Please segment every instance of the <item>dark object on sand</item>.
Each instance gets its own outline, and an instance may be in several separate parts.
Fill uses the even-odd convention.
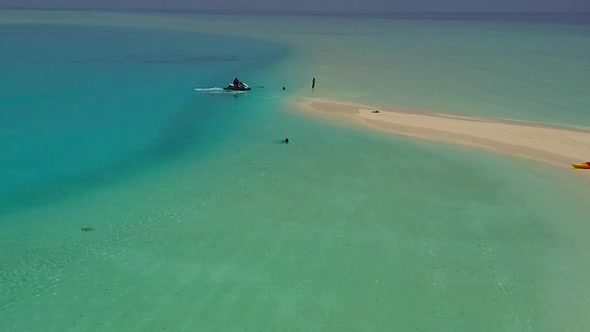
[[[94,228],[90,227],[83,227],[85,228],[81,228],[81,231],[85,232],[89,232],[94,231]]]
[[[377,110],[373,110],[375,111],[372,111],[372,113],[381,113]]]

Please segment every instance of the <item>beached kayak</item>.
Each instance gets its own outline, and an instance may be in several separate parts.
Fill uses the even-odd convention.
[[[585,162],[587,163],[579,163],[573,164],[571,165],[575,168],[582,169],[590,169],[590,162]]]

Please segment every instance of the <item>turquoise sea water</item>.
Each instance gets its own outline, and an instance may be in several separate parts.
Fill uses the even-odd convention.
[[[41,199],[49,192],[54,196],[91,183],[107,181],[131,175],[144,167],[175,156],[194,143],[203,148],[224,136],[215,128],[221,126],[230,131],[236,98],[232,95],[218,96],[196,94],[193,88],[222,86],[240,73],[251,76],[281,55],[282,49],[266,43],[228,37],[148,30],[82,27],[21,25],[3,27],[2,44],[6,46],[0,54],[3,75],[0,84],[2,91],[2,153],[3,174],[0,184],[1,204],[13,207],[21,201],[25,204]]]
[[[305,76],[295,74],[296,80],[308,83],[314,75],[324,97],[440,112],[512,118],[560,124],[590,125],[590,114],[587,107],[590,102],[590,90],[585,73],[590,71],[590,24],[559,25],[512,21],[429,20],[425,19],[401,20],[354,18],[342,19],[328,17],[303,20],[299,25],[291,24],[292,44],[310,51],[306,53],[307,58],[294,59],[294,66],[312,69],[303,72]]]
[[[301,91],[308,91],[311,77],[317,77],[322,97],[328,97],[422,109],[433,111],[503,117],[562,124],[590,125],[587,109],[590,93],[584,73],[589,70],[590,44],[590,19],[587,14],[571,15],[474,15],[329,16],[283,16],[199,15],[179,13],[113,13],[59,12],[8,12],[3,15],[4,22],[36,22],[146,27],[198,32],[212,32],[260,39],[291,46],[293,56],[285,60],[275,76],[267,77],[275,86],[284,86]]]
[[[213,23],[196,19],[179,31],[151,17],[126,19],[143,28],[114,27],[115,17],[99,25],[0,25],[0,56],[2,70],[0,108],[0,147],[6,152],[0,164],[0,330],[5,331],[130,331],[325,330],[512,331],[586,331],[590,324],[587,253],[588,207],[583,195],[587,186],[575,175],[531,162],[328,124],[294,113],[284,102],[300,94],[309,73],[313,74],[335,35],[329,33],[323,48],[309,41],[312,31],[296,39],[296,26],[285,23],[283,43],[263,34],[257,39],[207,34],[217,29],[200,27]],[[220,86],[237,75],[252,86],[265,85],[245,94],[197,93],[192,88]],[[350,99],[362,101],[373,93],[367,80],[365,90],[316,89],[315,96],[344,96],[346,91],[363,91],[368,95],[349,95]],[[242,19],[252,26],[275,26],[276,18],[254,22]],[[469,103],[472,96],[456,93],[456,103]],[[524,116],[538,116],[535,110],[513,107]],[[330,30],[333,25],[311,20],[319,29]],[[379,52],[364,55],[374,60],[385,57]],[[350,42],[350,51],[366,49]],[[292,141],[288,145],[277,142],[287,136]],[[93,227],[94,232],[80,232],[82,227]],[[229,23],[216,17],[217,27]]]

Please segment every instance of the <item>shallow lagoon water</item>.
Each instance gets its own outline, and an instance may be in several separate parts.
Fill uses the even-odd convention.
[[[121,63],[82,64],[88,70],[54,71],[53,80],[83,82],[88,73],[103,74],[103,79],[88,79],[105,98],[87,94],[88,87],[80,83],[80,93],[50,90],[54,98],[23,102],[2,98],[2,116],[14,122],[3,147],[15,151],[3,163],[21,171],[1,178],[5,192],[0,218],[1,286],[0,308],[7,318],[0,321],[1,330],[278,330],[434,330],[583,331],[588,325],[588,268],[586,262],[587,206],[581,195],[585,187],[576,176],[543,165],[460,148],[368,132],[301,116],[284,102],[295,94],[289,83],[287,92],[273,87],[265,77],[291,70],[265,54],[281,55],[285,64],[296,62],[302,51],[286,50],[275,44],[252,45],[252,65],[244,66],[237,60],[199,64]],[[167,31],[129,30],[116,34],[122,40],[141,40],[137,34],[163,46],[172,34],[177,44],[154,48],[156,60],[180,51],[199,53],[212,37]],[[218,87],[219,76],[234,78],[234,64],[248,77],[266,87],[240,95],[196,93],[194,87]],[[37,130],[28,126],[24,111],[46,115],[58,105],[67,105],[59,112],[36,118]],[[42,93],[30,95],[15,89],[12,95],[41,99]],[[79,33],[75,27],[59,27],[62,33]],[[101,36],[113,28],[90,28]],[[72,68],[81,64],[54,64],[50,66]],[[181,37],[195,40],[190,44],[178,42]],[[93,232],[81,232],[82,227],[93,227]],[[278,141],[289,136],[289,145]]]

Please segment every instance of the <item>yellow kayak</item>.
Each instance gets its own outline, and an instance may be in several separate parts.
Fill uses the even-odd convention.
[[[590,169],[590,162],[585,162],[587,163],[580,163],[572,164],[573,167],[579,169]]]

